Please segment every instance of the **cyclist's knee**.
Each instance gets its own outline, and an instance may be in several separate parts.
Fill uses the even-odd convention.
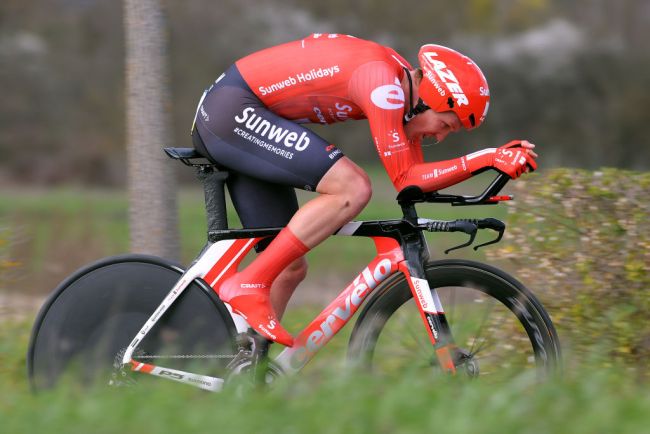
[[[350,180],[349,188],[340,194],[343,204],[344,213],[350,218],[352,218],[359,214],[365,207],[368,203],[372,195],[372,190],[370,181],[368,177],[365,173],[361,173],[359,176]]]
[[[372,187],[371,182],[369,177],[366,172],[361,172],[359,181],[355,183],[355,193],[357,197],[358,204],[360,204],[362,208],[366,206],[370,200],[372,195]]]
[[[341,205],[343,209],[348,210],[353,217],[360,212],[370,200],[372,193],[371,183],[367,173],[353,162],[347,158],[342,158],[328,171],[318,185],[317,192],[337,196],[341,198]]]

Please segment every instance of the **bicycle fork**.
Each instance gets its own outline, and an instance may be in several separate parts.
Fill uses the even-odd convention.
[[[405,260],[398,267],[404,274],[408,283],[422,320],[425,326],[441,367],[445,371],[455,374],[458,356],[451,331],[436,289],[429,286],[423,265],[428,259],[429,255],[425,237],[422,232],[411,234],[404,239],[402,245]]]

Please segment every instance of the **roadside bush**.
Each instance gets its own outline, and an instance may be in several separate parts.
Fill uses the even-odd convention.
[[[611,169],[593,172],[570,169],[558,169],[549,172],[529,176],[515,183],[516,200],[509,207],[508,228],[501,248],[490,251],[491,259],[509,259],[516,267],[515,274],[540,297],[552,316],[568,355],[566,363],[596,363],[599,367],[621,362],[645,376],[650,374],[647,361],[650,353],[650,174]]]
[[[10,270],[15,269],[18,265],[18,263],[10,259],[10,233],[8,228],[2,225],[0,220],[0,290],[5,289],[6,283]]]

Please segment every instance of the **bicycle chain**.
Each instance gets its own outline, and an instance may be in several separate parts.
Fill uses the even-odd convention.
[[[144,355],[135,357],[135,359],[232,359],[238,356],[234,355],[189,355]]]

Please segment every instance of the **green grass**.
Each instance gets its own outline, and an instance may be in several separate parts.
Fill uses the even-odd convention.
[[[416,376],[412,373],[385,381],[358,372],[341,369],[342,345],[335,353],[318,355],[329,360],[317,372],[313,370],[288,379],[282,379],[271,389],[264,391],[252,390],[242,395],[230,391],[212,394],[174,383],[162,381],[138,388],[85,390],[67,383],[53,390],[31,394],[26,384],[24,366],[29,324],[25,323],[0,323],[0,432],[13,433],[49,432],[80,433],[148,432],[161,433],[198,432],[285,433],[421,433],[426,431],[500,433],[632,433],[645,432],[650,423],[650,395],[646,384],[638,383],[621,369],[596,370],[584,368],[539,384],[526,377],[517,377],[498,387],[460,378]]]

